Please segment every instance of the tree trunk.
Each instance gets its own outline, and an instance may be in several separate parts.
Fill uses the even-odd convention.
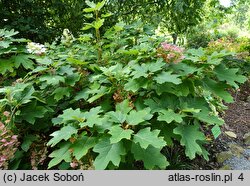
[[[176,44],[178,35],[176,34],[178,33],[173,33],[172,36],[173,40],[173,44]]]

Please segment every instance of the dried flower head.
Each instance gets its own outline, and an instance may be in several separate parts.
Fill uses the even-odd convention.
[[[8,169],[8,165],[9,161],[13,158],[18,146],[19,146],[20,143],[18,141],[18,136],[13,134],[13,132],[9,129],[1,122],[0,123],[0,169]]]
[[[79,165],[77,161],[74,161],[70,163],[71,168],[73,168],[74,169],[78,167]]]
[[[43,165],[48,155],[46,154],[48,154],[48,150],[46,144],[44,144],[36,143],[36,144],[32,146],[30,150],[31,152],[30,160],[31,164],[33,170],[38,170],[38,166],[41,165]]]

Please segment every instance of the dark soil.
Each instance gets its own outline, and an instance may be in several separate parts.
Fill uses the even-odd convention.
[[[239,143],[243,142],[243,138],[244,134],[250,131],[250,84],[250,80],[249,80],[240,88],[239,92],[234,93],[233,95],[235,99],[234,103],[228,105],[228,109],[225,114],[224,118],[225,122],[224,128],[225,130],[229,130],[235,132],[237,135],[237,139],[235,140]]]

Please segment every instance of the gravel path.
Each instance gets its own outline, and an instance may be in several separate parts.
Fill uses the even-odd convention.
[[[223,163],[225,165],[223,166],[228,166],[233,170],[250,170],[250,149],[246,149],[243,154],[243,156],[239,157],[234,156],[231,158],[227,160]]]

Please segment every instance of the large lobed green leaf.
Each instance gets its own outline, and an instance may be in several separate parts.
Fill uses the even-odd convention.
[[[155,77],[154,79],[157,83],[162,84],[168,82],[175,84],[177,84],[177,85],[181,83],[182,82],[179,75],[176,75],[172,74],[172,71],[164,71],[162,72]]]
[[[149,145],[146,149],[142,148],[141,147],[140,145],[133,143],[132,146],[131,151],[134,155],[134,158],[137,160],[142,160],[146,169],[152,169],[156,168],[165,169],[169,164],[169,163],[166,158],[163,154],[160,153],[161,149],[153,147],[154,146]]]
[[[98,138],[94,137],[83,136],[78,139],[77,140],[74,144],[73,143],[71,147],[73,150],[73,157],[74,155],[76,159],[79,160],[86,155],[89,151],[89,149],[93,148],[96,144],[97,143],[97,139]]]
[[[204,141],[205,139],[205,138],[204,134],[200,131],[199,130],[199,125],[180,125],[173,130],[174,134],[180,135],[181,136],[181,140],[180,141],[181,145],[185,147],[185,153],[190,159],[194,159],[197,152],[199,154],[203,153],[202,149],[198,141]]]
[[[100,170],[104,170],[108,165],[111,161],[115,166],[119,166],[119,165],[121,161],[121,156],[125,155],[126,153],[125,147],[124,147],[122,142],[114,143],[112,144],[109,137],[104,137],[96,144],[93,150],[95,152],[99,153],[99,154],[94,161],[94,165],[95,169]]]
[[[184,120],[182,118],[184,115],[179,114],[175,113],[172,109],[167,109],[169,110],[160,110],[159,112],[158,121],[164,121],[168,123],[172,123],[170,122],[174,121],[178,123],[180,123]]]
[[[131,139],[131,135],[135,132],[133,130],[127,129],[126,130],[117,125],[115,126],[113,126],[109,132],[109,133],[111,136],[110,141],[112,144],[120,142],[123,139],[129,139],[127,140]]]
[[[45,114],[49,111],[46,107],[37,105],[37,103],[38,102],[34,101],[24,107],[21,112],[19,118],[23,119],[21,120],[26,120],[28,123],[33,124],[34,124],[37,118],[41,118],[45,117]]]
[[[97,106],[99,107],[95,107],[89,110],[91,111],[87,112],[84,112],[83,115],[84,119],[85,117],[85,121],[80,123],[80,126],[83,127],[85,126],[92,127],[95,125],[102,125],[103,117],[102,119],[100,115],[99,115],[102,111],[101,106]]]
[[[53,119],[52,121],[54,124],[54,125],[58,124],[67,123],[71,121],[75,121],[73,120],[79,121],[84,120],[83,113],[81,112],[79,108],[75,110],[74,110],[71,108],[65,110],[64,109],[63,114],[59,115],[58,117]]]
[[[215,70],[214,69],[216,75],[220,81],[225,81],[230,85],[238,89],[239,87],[236,82],[240,83],[244,83],[247,79],[245,76],[237,74],[237,72],[240,70],[237,68],[232,68],[230,69],[228,68],[224,65],[220,65],[216,67]]]
[[[145,108],[145,109],[137,111],[134,110],[130,111],[126,118],[127,123],[130,125],[137,125],[141,123],[151,119],[153,116],[150,112],[150,108]]]
[[[46,144],[49,145],[52,147],[53,147],[60,142],[60,141],[65,140],[65,141],[72,137],[72,135],[77,133],[78,130],[76,128],[69,125],[67,126],[66,126],[62,128],[58,131],[51,133],[53,134],[49,135],[54,137]]]
[[[8,72],[13,72],[14,70],[15,65],[13,60],[5,59],[1,59],[0,57],[0,74],[4,75],[5,74]]]
[[[224,84],[219,82],[217,82],[209,78],[205,78],[202,82],[203,82],[203,85],[204,89],[205,89],[212,92],[215,95],[221,98],[227,102],[228,103],[232,103],[234,101],[233,98],[230,93],[225,90],[228,87]]]
[[[134,135],[134,139],[132,140],[136,143],[139,143],[141,147],[145,149],[150,145],[151,145],[156,148],[160,149],[164,147],[166,144],[166,143],[163,138],[164,137],[158,137],[160,130],[156,130],[150,131],[150,127],[146,127],[148,128],[141,129],[138,133]]]
[[[49,156],[49,157],[54,158],[49,162],[48,169],[49,169],[55,166],[56,165],[57,165],[62,161],[64,160],[66,162],[71,162],[71,155],[70,151],[71,143],[69,142],[64,142],[59,145],[59,149],[53,151]]]

